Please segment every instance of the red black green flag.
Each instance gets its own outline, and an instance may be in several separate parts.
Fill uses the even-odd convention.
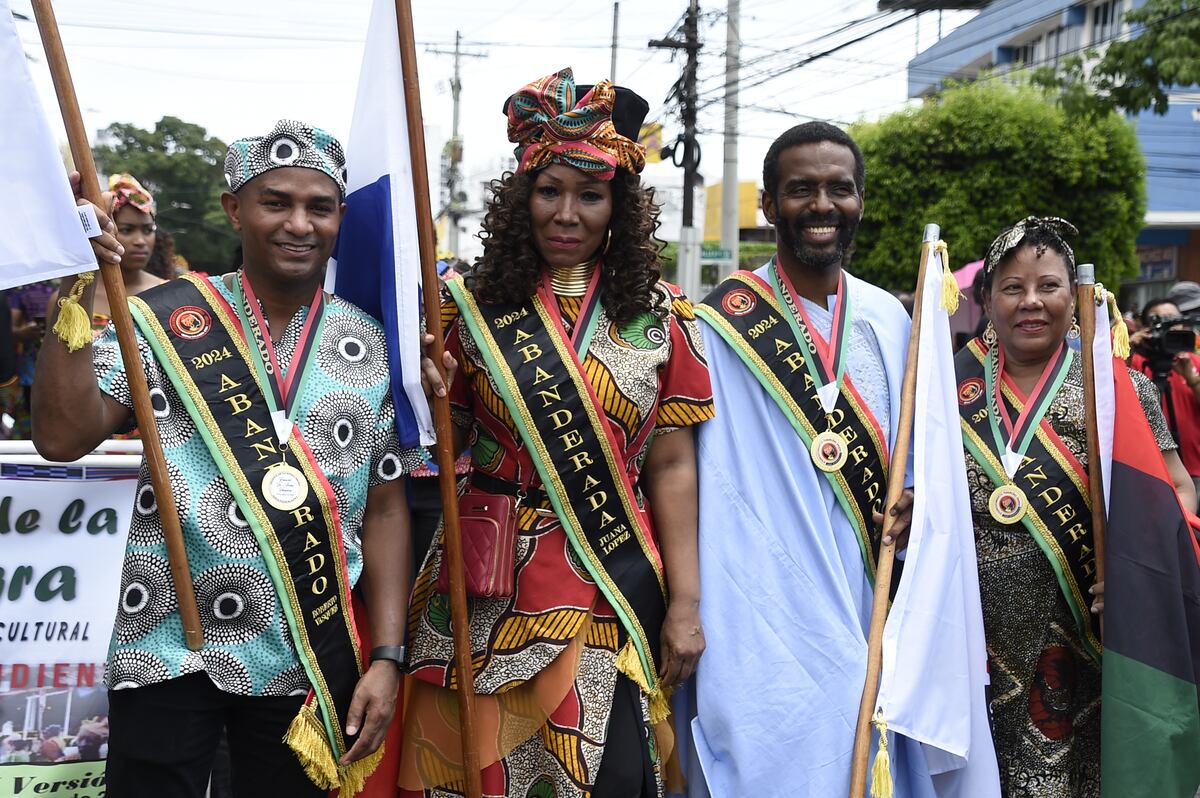
[[[1102,795],[1106,798],[1194,798],[1200,785],[1200,564],[1194,537],[1126,369],[1119,360],[1114,363],[1115,407],[1107,534],[1102,701]]]

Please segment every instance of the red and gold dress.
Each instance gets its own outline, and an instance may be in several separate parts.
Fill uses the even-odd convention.
[[[614,611],[581,564],[547,501],[519,508],[515,595],[508,599],[470,599],[470,632],[474,670],[484,795],[541,798],[590,795],[603,754],[618,675],[615,661],[625,636]],[[712,418],[712,393],[706,362],[691,303],[676,287],[661,281],[654,289],[656,309],[618,327],[603,310],[582,366],[614,429],[626,469],[635,487],[653,438]],[[400,784],[403,795],[453,795],[462,792],[462,774],[448,597],[435,590],[442,561],[441,546],[434,546],[417,579],[410,608],[409,656],[411,679],[406,703],[405,738]],[[448,349],[461,364],[449,397],[456,424],[470,430],[474,471],[519,486],[533,475],[531,488],[541,487],[532,462],[454,302],[442,304]],[[660,794],[659,751],[670,744],[668,723],[651,727],[645,695],[640,708]],[[567,332],[580,316],[581,298],[555,294]]]

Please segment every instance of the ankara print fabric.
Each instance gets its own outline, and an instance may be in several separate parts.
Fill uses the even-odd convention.
[[[305,692],[309,688],[258,543],[177,393],[139,332],[138,341],[181,523],[205,636],[204,650],[193,653],[186,648],[154,491],[144,462],[139,477],[106,676],[107,686],[117,689],[147,685],[203,670],[221,690],[242,695],[280,696]],[[379,324],[347,301],[334,297],[326,303],[326,324],[295,419],[336,496],[351,583],[362,573],[362,551],[359,536],[369,487],[399,478],[421,464],[423,449],[400,450],[396,439],[385,340]],[[93,344],[93,365],[102,390],[126,406],[132,405],[114,329],[110,326]],[[288,369],[308,311],[301,307],[275,347],[282,369]],[[220,278],[210,278],[213,285],[234,307],[237,300]]]
[[[1100,798],[1100,720],[1101,672],[1098,664],[1085,651],[1072,613],[1060,589],[1052,564],[1023,524],[1003,525],[992,518],[987,505],[994,485],[968,449],[965,453],[975,533],[980,586],[991,683],[992,724],[1004,798]],[[1082,367],[1080,358],[1075,359],[1045,418],[1082,466],[1087,466]],[[1130,373],[1161,450],[1174,449],[1152,385],[1142,374]]]
[[[495,753],[501,758],[485,768],[485,792],[490,795],[541,795],[533,789],[543,784],[560,798],[588,795],[601,762],[617,673],[614,660],[625,638],[614,611],[583,567],[552,510],[547,513],[527,505],[518,512],[516,593],[509,599],[471,599],[470,632],[480,713],[495,712],[506,733],[522,712],[538,721],[522,735],[509,735]],[[583,368],[615,431],[618,451],[636,487],[653,436],[692,426],[713,417],[712,393],[703,346],[690,301],[674,286],[660,282],[654,293],[663,318],[649,313],[619,327],[602,311]],[[449,397],[457,420],[469,428],[475,470],[517,484],[528,478],[535,469],[478,351],[450,299],[445,301],[442,320],[447,330],[447,348],[461,364]],[[448,600],[433,588],[443,563],[441,546],[433,546],[415,585],[410,611],[409,672],[426,684],[448,689],[458,678],[453,666]],[[411,710],[405,746],[452,754],[411,731],[425,720]],[[556,298],[569,333],[580,312],[580,298]],[[580,650],[577,668],[563,681],[554,672],[565,652]],[[649,731],[647,705],[642,696],[651,758],[656,758],[655,735]],[[538,694],[539,707],[525,707],[523,691]],[[434,789],[429,795],[451,794]]]

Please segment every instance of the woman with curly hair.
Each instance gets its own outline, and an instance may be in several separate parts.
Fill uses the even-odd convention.
[[[509,138],[517,145],[518,169],[495,182],[483,229],[484,255],[465,278],[448,281],[443,317],[450,363],[461,364],[448,387],[458,443],[470,443],[474,468],[461,502],[477,717],[484,794],[514,796],[661,796],[664,761],[673,745],[667,716],[669,692],[692,674],[705,645],[699,615],[695,454],[692,426],[713,417],[711,386],[691,303],[660,277],[655,233],[658,214],[651,191],[639,183],[645,152],[635,139],[648,106],[639,97],[606,81],[578,89],[569,68],[531,83],[506,102]],[[441,546],[434,546],[416,583],[410,609],[409,684],[400,786],[406,795],[458,795],[463,777],[454,689],[457,683]],[[493,516],[493,529],[512,519],[515,535],[479,535],[478,514],[508,499],[516,509]],[[474,553],[487,551],[489,569],[479,569]]]

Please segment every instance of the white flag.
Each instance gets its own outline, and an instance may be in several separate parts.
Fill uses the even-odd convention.
[[[4,153],[6,176],[0,198],[0,289],[97,269],[96,261],[78,215],[62,161],[30,75],[23,48],[7,0],[0,0],[0,105],[3,109],[3,122],[0,126],[0,152]]]
[[[384,326],[387,337],[398,433],[402,447],[435,442],[430,410],[420,385],[420,343],[421,275],[414,194],[395,5],[391,0],[374,0],[347,150],[347,207],[327,281],[333,291],[378,319]]]
[[[882,648],[883,666],[877,706],[891,730],[920,742],[939,798],[989,798],[1000,795],[997,763],[989,728],[986,702],[987,662],[970,503],[965,469],[948,313],[940,304],[944,263],[936,250],[930,256],[924,283],[913,439],[915,499],[911,532],[899,588],[885,627]]]

